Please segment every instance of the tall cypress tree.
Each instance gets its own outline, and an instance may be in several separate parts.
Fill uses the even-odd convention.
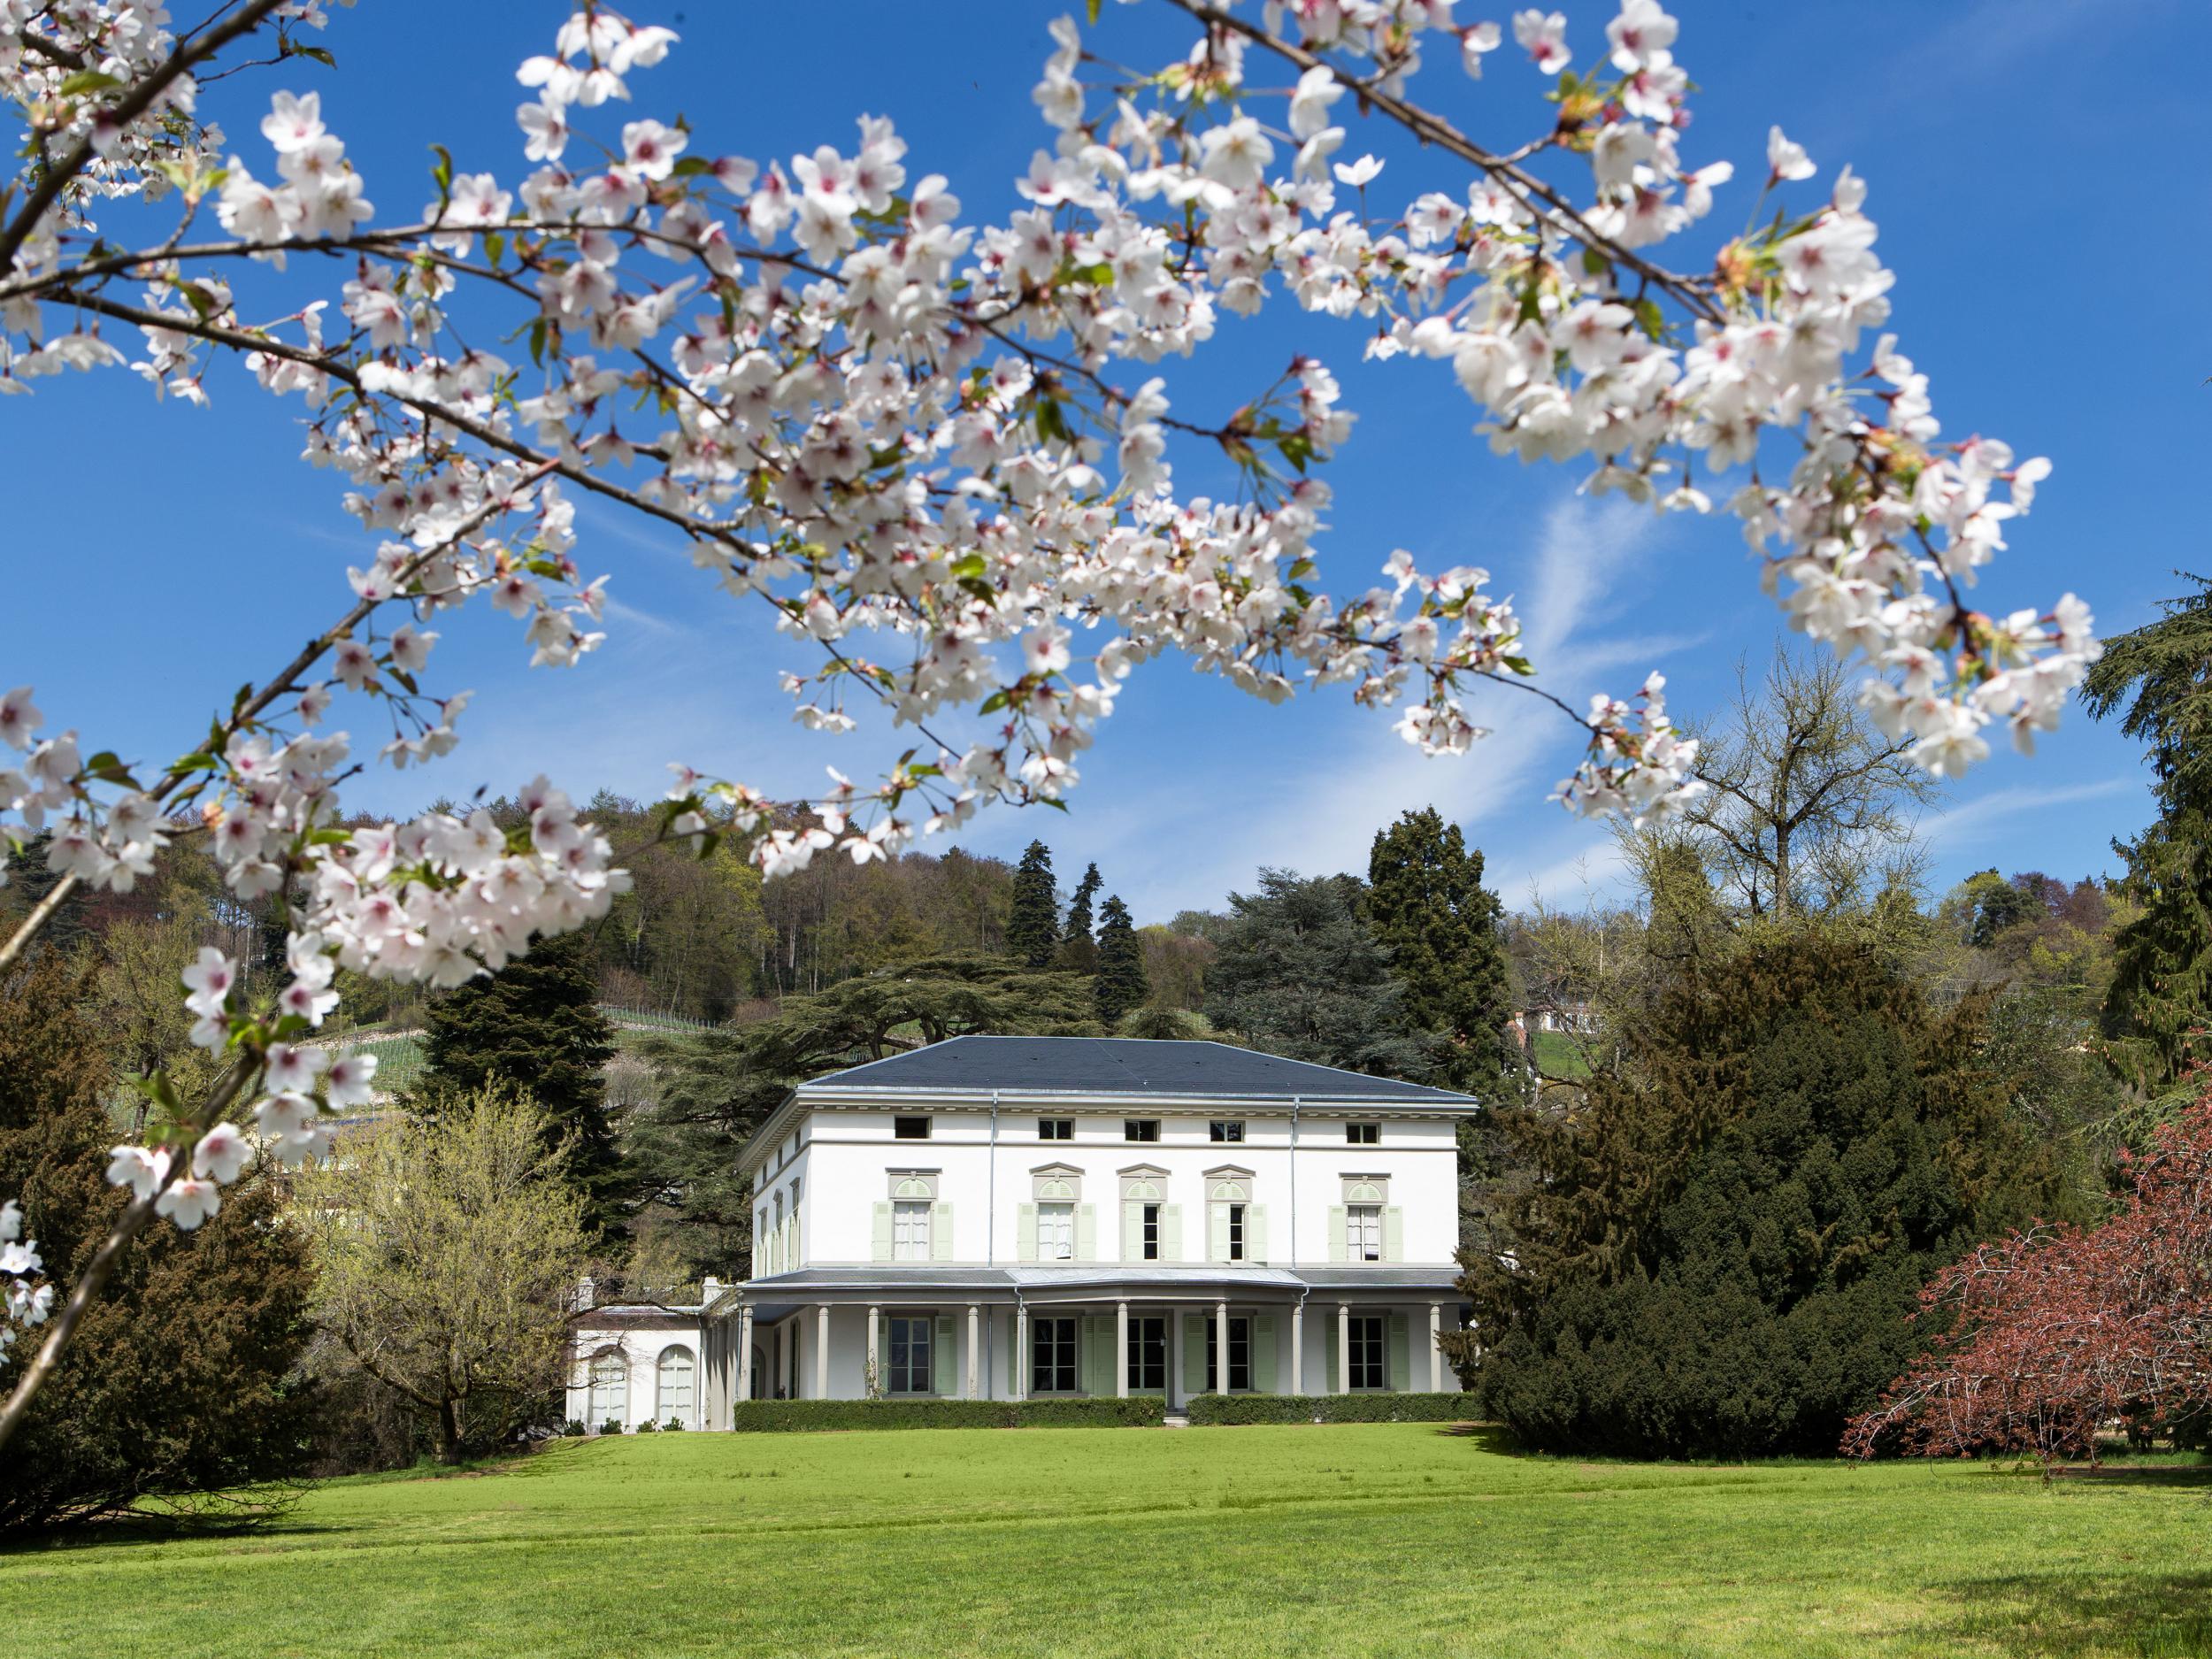
[[[2121,730],[2150,748],[2158,817],[2135,841],[2113,843],[2129,866],[2120,890],[2142,906],[2142,913],[2115,933],[2116,967],[2101,1021],[2110,1064],[2128,1081],[2154,1093],[2167,1091],[2193,1062],[2212,1058],[2202,1032],[2212,1021],[2212,580],[2196,577],[2197,594],[2163,603],[2161,619],[2106,642],[2103,657],[2089,672],[2082,695],[2093,716],[2102,719],[2127,703]]]
[[[1049,967],[1059,946],[1060,932],[1056,884],[1049,849],[1041,841],[1033,841],[1022,856],[1015,873],[1010,912],[1006,934],[1009,952],[1035,969]]]
[[[1118,896],[1109,896],[1104,902],[1097,945],[1097,968],[1093,987],[1100,1020],[1110,1028],[1125,1014],[1142,1005],[1150,994],[1141,948],[1128,909]]]
[[[549,1136],[571,1140],[570,1175],[587,1195],[587,1225],[609,1227],[619,1218],[618,1151],[605,1108],[605,1065],[616,1052],[612,1026],[597,1007],[591,941],[581,933],[534,941],[526,955],[432,1002],[426,1013],[426,1076],[415,1104],[432,1113],[446,1093],[468,1093],[495,1082],[507,1082],[528,1094],[546,1115]]]
[[[1081,972],[1095,972],[1098,963],[1098,947],[1094,936],[1093,902],[1102,882],[1096,863],[1089,863],[1071,902],[1061,939],[1060,961],[1063,965]]]
[[[1406,813],[1373,840],[1365,909],[1375,936],[1390,952],[1390,974],[1404,989],[1404,1011],[1415,1025],[1448,1041],[1450,1080],[1485,1097],[1515,1093],[1504,1080],[1519,1067],[1519,1048],[1507,1032],[1512,1009],[1498,896],[1483,887],[1484,855],[1466,849],[1461,829],[1432,809]]]

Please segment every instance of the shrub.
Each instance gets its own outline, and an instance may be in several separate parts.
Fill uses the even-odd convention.
[[[1163,1421],[1164,1402],[1156,1396],[1017,1402],[925,1399],[914,1400],[774,1400],[739,1402],[733,1405],[732,1428],[746,1432],[785,1432],[991,1427],[1081,1426],[1154,1426]]]
[[[619,1419],[611,1418],[601,1425],[600,1433],[618,1435],[625,1432],[625,1426]]]
[[[1472,1395],[1455,1393],[1391,1393],[1311,1395],[1204,1394],[1193,1399],[1188,1405],[1188,1418],[1193,1426],[1264,1424],[1381,1422],[1455,1422],[1469,1419],[1476,1411]]]
[[[635,1432],[641,1434],[657,1432],[658,1425],[653,1419],[647,1419],[641,1422],[637,1426]]]
[[[570,1418],[563,1431],[564,1436],[572,1438],[586,1436],[588,1432],[583,1421],[579,1418]]]
[[[681,1432],[686,1426],[680,1417],[672,1416],[663,1426],[663,1432]]]

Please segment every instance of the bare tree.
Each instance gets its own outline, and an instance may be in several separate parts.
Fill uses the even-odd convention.
[[[526,1099],[488,1089],[443,1110],[435,1126],[413,1120],[387,1124],[341,1142],[333,1157],[302,1179],[298,1209],[316,1241],[319,1318],[354,1365],[434,1418],[441,1462],[457,1461],[473,1409],[504,1407],[558,1384],[565,1355],[565,1299],[585,1258],[580,1197],[559,1178],[565,1149],[545,1146],[541,1115]]]
[[[1916,842],[1917,808],[1940,798],[1940,787],[1904,755],[1909,743],[1885,738],[1855,703],[1844,664],[1832,657],[1778,648],[1763,676],[1755,679],[1740,660],[1736,697],[1717,718],[1694,729],[1701,742],[1696,775],[1709,786],[1681,818],[1680,836],[1696,852],[1719,901],[1746,916],[1782,920],[1863,908],[1888,888],[1917,885],[1924,860]]]

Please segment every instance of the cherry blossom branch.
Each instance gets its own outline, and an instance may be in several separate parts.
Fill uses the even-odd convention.
[[[177,48],[170,57],[95,117],[95,127],[122,128],[152,110],[163,96],[196,64],[206,60],[230,42],[253,31],[286,0],[247,0],[241,12]],[[0,275],[12,270],[20,247],[43,216],[97,153],[94,130],[86,132],[59,160],[48,165],[13,219],[0,227]]]

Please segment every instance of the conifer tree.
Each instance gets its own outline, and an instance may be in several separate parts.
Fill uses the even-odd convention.
[[[2160,619],[2107,642],[2103,657],[2090,671],[2082,695],[2093,716],[2102,718],[2128,703],[2121,730],[2149,746],[2158,818],[2132,841],[2113,843],[2129,866],[2120,891],[2143,907],[2142,914],[2116,932],[2115,970],[2101,1019],[2110,1063],[2127,1081],[2154,1093],[2167,1091],[2193,1062],[2212,1058],[2205,1028],[2212,1025],[2212,580],[2195,577],[2198,594],[2164,602]]]
[[[1129,910],[1118,896],[1109,896],[1104,902],[1097,946],[1097,971],[1093,983],[1099,1019],[1110,1028],[1126,1013],[1143,1004],[1150,994],[1141,947]]]
[[[1056,887],[1049,849],[1041,841],[1033,841],[1025,851],[1017,868],[1006,936],[1009,953],[1036,969],[1049,968],[1059,946],[1060,932]]]
[[[1466,849],[1461,829],[1431,809],[1408,813],[1374,838],[1365,909],[1375,936],[1389,950],[1391,976],[1403,987],[1405,1013],[1413,1023],[1451,1044],[1448,1069],[1454,1082],[1486,1097],[1510,1092],[1504,1080],[1518,1068],[1520,1050],[1506,1029],[1513,1010],[1502,932],[1502,908],[1496,895],[1483,887],[1484,855]]]
[[[1098,964],[1098,949],[1094,935],[1093,902],[1102,882],[1096,863],[1089,863],[1070,903],[1063,933],[1059,955],[1061,964],[1079,972],[1095,972]]]
[[[426,1015],[426,1076],[413,1105],[423,1115],[434,1115],[442,1101],[504,1082],[527,1095],[545,1117],[549,1138],[571,1144],[566,1176],[586,1194],[588,1224],[608,1227],[620,1217],[617,1141],[606,1113],[604,1068],[616,1051],[612,1026],[597,1006],[591,935],[586,931],[534,942],[528,954],[432,1002]]]

